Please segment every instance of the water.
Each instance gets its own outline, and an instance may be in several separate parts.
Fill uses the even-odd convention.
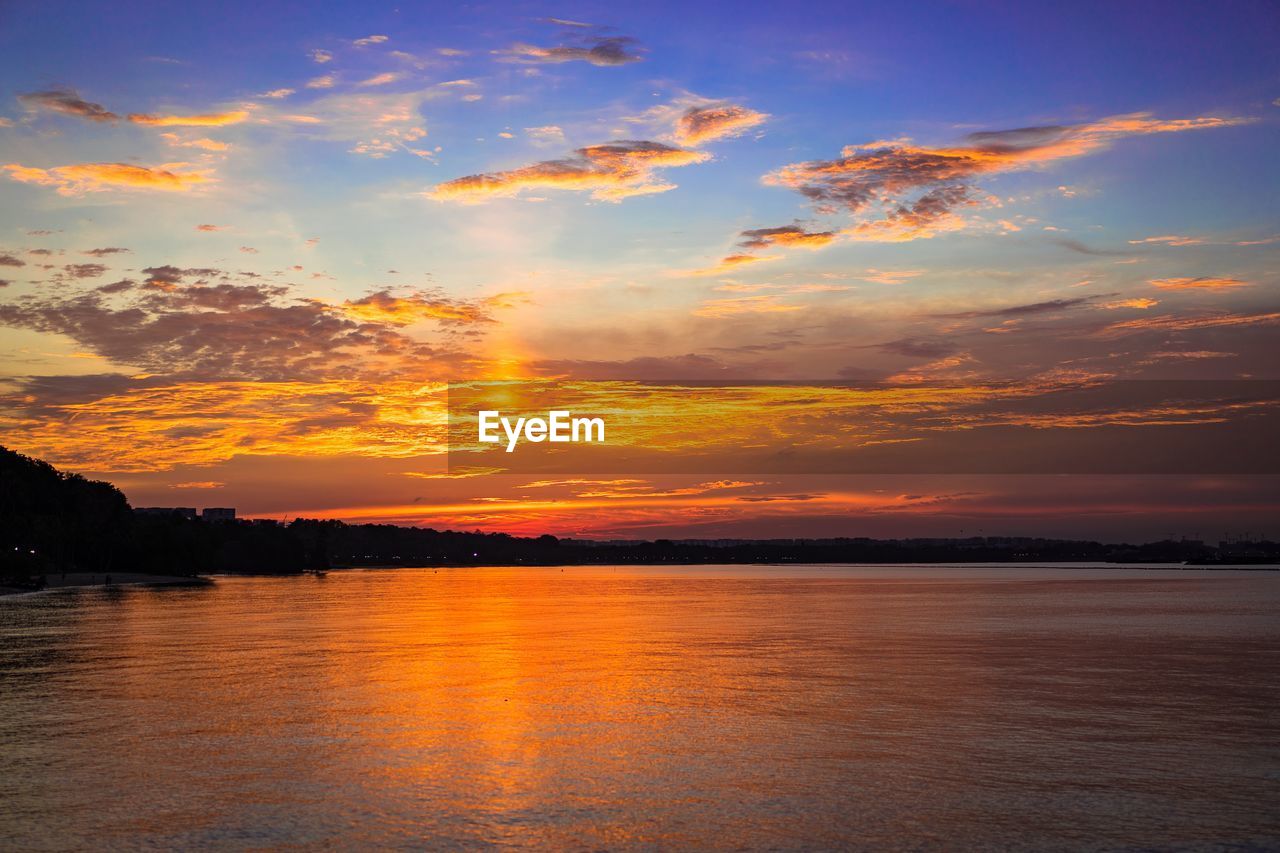
[[[469,847],[512,846],[563,849],[813,848],[1280,849],[1280,576],[1275,573],[991,568],[626,568],[338,571],[325,578],[223,578],[211,589],[61,591],[0,599],[0,849]]]

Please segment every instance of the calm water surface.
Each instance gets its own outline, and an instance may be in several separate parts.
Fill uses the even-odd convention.
[[[325,578],[223,578],[209,589],[59,591],[0,599],[0,848],[536,848],[1280,849],[1280,577],[1273,573],[982,568],[603,568],[338,571]]]

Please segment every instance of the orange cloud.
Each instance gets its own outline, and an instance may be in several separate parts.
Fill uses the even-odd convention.
[[[195,186],[211,182],[211,172],[190,170],[185,163],[167,164],[153,168],[120,163],[90,163],[55,167],[47,170],[18,164],[7,164],[3,167],[11,179],[19,182],[54,187],[59,194],[69,196],[114,189],[137,189],[167,191],[186,191]]]
[[[574,156],[558,160],[544,161],[514,170],[465,176],[439,185],[424,195],[435,200],[475,202],[492,197],[511,197],[527,189],[559,189],[590,192],[594,199],[617,202],[634,195],[663,192],[676,186],[657,179],[653,170],[703,162],[710,157],[706,153],[648,141],[623,140],[576,149]]]
[[[1250,286],[1250,283],[1238,279],[1221,277],[1176,277],[1178,278],[1154,279],[1148,282],[1159,289],[1170,290],[1187,290],[1191,289],[1226,290]]]
[[[1158,305],[1159,301],[1149,298],[1142,297],[1119,300],[1103,303],[1100,307],[1111,310],[1128,308],[1143,309],[1147,309]]]
[[[854,227],[845,233],[852,239],[895,242],[934,236],[939,232],[956,230],[965,224],[952,213],[956,208],[979,203],[971,183],[980,176],[1028,168],[1097,151],[1126,136],[1226,127],[1246,123],[1249,119],[1209,117],[1173,120],[1156,119],[1144,112],[1077,125],[1044,126],[970,134],[963,145],[938,147],[917,146],[907,141],[882,141],[845,147],[838,159],[801,162],[785,166],[762,178],[767,185],[786,187],[801,193],[822,213],[846,212],[856,214],[879,207],[882,216]],[[925,194],[913,199],[915,191]]]
[[[386,291],[381,291],[357,300],[347,300],[342,307],[346,313],[358,319],[404,327],[420,320],[433,320],[457,323],[470,323],[493,322],[487,313],[477,304],[457,301],[421,293],[404,296],[396,296]]]
[[[706,268],[689,271],[688,275],[702,276],[719,275],[749,264],[782,259],[779,255],[760,256],[745,254],[735,254],[727,256],[714,266]]]
[[[170,145],[178,147],[196,148],[211,151],[225,151],[231,148],[230,144],[208,138],[200,138],[188,140],[182,139],[178,134],[167,132],[160,135]]]
[[[1140,318],[1114,323],[1101,330],[1100,334],[1105,336],[1146,331],[1185,331],[1201,329],[1261,325],[1274,325],[1280,322],[1280,313],[1268,313],[1264,314],[1219,314],[1195,317],[1177,317],[1169,315],[1147,318]]]
[[[144,114],[128,114],[128,121],[148,126],[161,126],[166,127],[173,126],[196,127],[222,126],[240,123],[246,120],[250,114],[246,111],[242,111],[184,116]]]
[[[777,297],[772,295],[753,296],[719,299],[705,302],[693,311],[694,316],[713,318],[717,318],[747,314],[759,314],[782,313],[800,310],[801,306],[784,304],[778,301]]]
[[[675,136],[681,144],[695,146],[703,143],[740,135],[750,128],[760,125],[769,117],[765,114],[737,105],[724,104],[711,106],[691,107],[682,114],[676,123]]]
[[[443,454],[446,449],[444,385],[399,381],[330,381],[326,382],[210,382],[155,384],[98,395],[89,400],[50,404],[47,416],[0,414],[0,428],[27,452],[85,467],[123,471],[161,471],[180,465],[210,465],[244,454],[280,454],[324,457],[356,454],[374,458],[402,458]],[[69,417],[79,424],[74,433],[64,428]]]
[[[836,236],[834,231],[811,232],[798,225],[772,227],[742,231],[740,235],[744,239],[740,245],[747,249],[760,249],[772,246],[811,248],[818,248],[829,244]]]

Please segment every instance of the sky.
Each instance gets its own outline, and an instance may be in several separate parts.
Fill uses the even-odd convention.
[[[319,517],[596,538],[1037,535],[1132,539],[1261,533],[1280,507],[1273,457],[1253,470],[1126,468],[1123,460],[1186,425],[1268,424],[1273,407],[1223,398],[1222,380],[1278,380],[1280,216],[1280,14],[1273,3],[663,3],[651,4],[219,3],[0,3],[0,444],[121,486],[135,506],[235,506],[245,517]],[[905,465],[876,474],[690,465],[687,441],[646,470],[562,466],[544,474],[448,459],[442,427],[449,382],[528,380],[605,381],[614,405],[652,416],[656,404],[631,382],[945,383],[965,393],[903,406],[898,398],[852,398],[842,389],[734,400],[673,388],[664,402],[685,422],[763,425],[773,446],[802,446],[817,433],[867,455],[891,441],[1000,458],[1012,428],[1060,437],[1088,431],[1112,447],[1101,469]],[[1064,390],[1136,380],[1196,380],[1199,399],[1163,402],[1123,391],[1083,413],[1061,402]]]

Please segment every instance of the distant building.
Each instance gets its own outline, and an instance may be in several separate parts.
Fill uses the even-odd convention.
[[[236,518],[236,512],[235,508],[225,508],[209,507],[202,510],[201,516],[204,521],[234,521]]]
[[[138,507],[134,509],[134,513],[139,515],[162,516],[172,516],[176,514],[181,517],[193,520],[197,518],[197,511],[195,508],[183,507]]]

